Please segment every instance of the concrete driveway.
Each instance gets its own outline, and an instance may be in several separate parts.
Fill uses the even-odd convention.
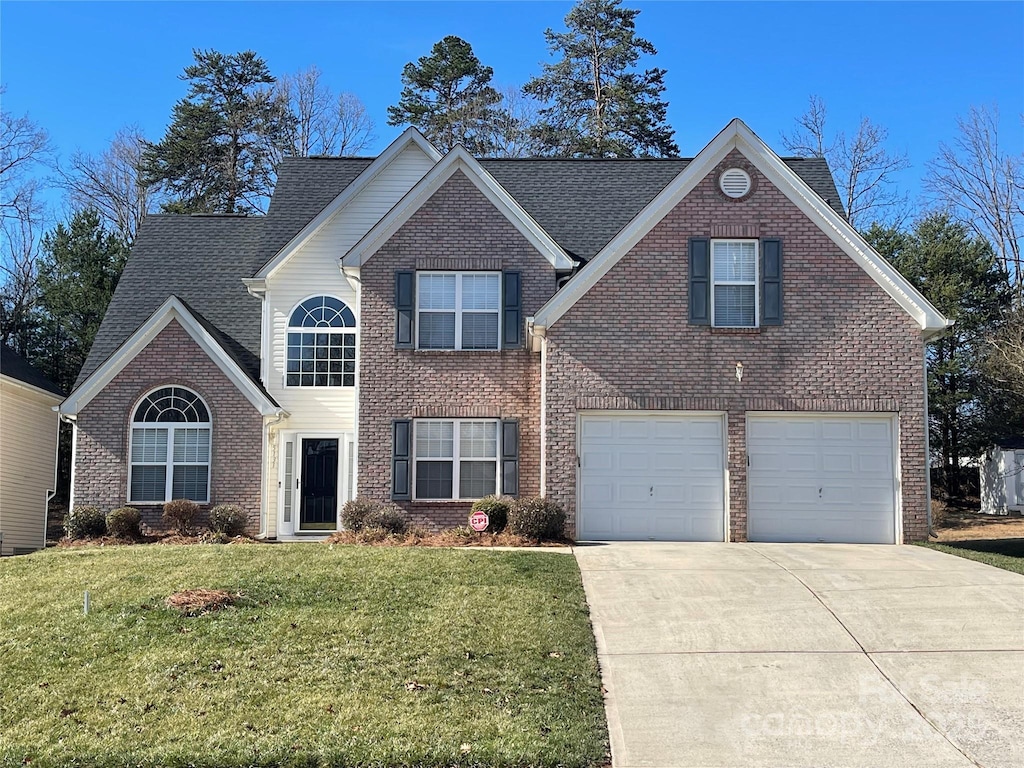
[[[625,768],[854,766],[1013,767],[1024,765],[1024,577],[978,563],[914,546],[651,543],[584,544],[575,549],[591,611],[605,689],[614,767]]]

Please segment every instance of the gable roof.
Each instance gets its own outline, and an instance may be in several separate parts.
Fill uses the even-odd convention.
[[[533,319],[535,326],[546,328],[556,322],[684,198],[731,151],[738,150],[802,211],[912,317],[926,333],[938,333],[953,324],[865,241],[847,220],[777,155],[738,118],[731,121],[682,171],[623,228],[610,240],[584,269],[538,311]]]
[[[4,376],[32,387],[53,394],[59,398],[63,397],[63,393],[59,387],[49,379],[37,368],[31,364],[24,358],[6,345],[0,345],[0,373]]]

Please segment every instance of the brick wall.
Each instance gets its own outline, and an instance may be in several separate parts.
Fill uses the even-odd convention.
[[[564,505],[575,523],[577,410],[614,408],[719,410],[728,412],[728,446],[730,481],[730,535],[733,540],[746,540],[746,480],[745,413],[757,410],[898,412],[905,540],[926,537],[926,504],[923,346],[918,325],[857,265],[740,154],[733,152],[548,331],[547,494]],[[784,325],[750,330],[717,329],[688,325],[688,241],[689,237],[778,237],[783,240]],[[750,173],[756,186],[749,198],[734,202],[717,191],[717,173],[738,164]],[[745,366],[742,384],[735,380],[735,363]]]
[[[382,500],[391,498],[391,423],[395,418],[464,417],[518,419],[520,423],[520,494],[530,495],[539,493],[539,428],[539,355],[523,350],[484,352],[395,350],[394,274],[396,270],[439,269],[522,269],[523,317],[533,314],[554,292],[556,285],[553,267],[460,171],[455,173],[361,269],[361,307],[358,488],[360,495]],[[433,529],[467,524],[469,504],[449,502],[402,502],[415,524]]]
[[[128,444],[131,415],[140,399],[154,388],[171,385],[186,386],[201,395],[209,408],[213,426],[210,487],[210,503],[202,506],[203,524],[210,508],[218,504],[233,504],[242,508],[248,515],[248,531],[253,534],[259,531],[262,424],[261,415],[177,322],[173,321],[79,412],[75,471],[74,504],[95,505],[106,511],[126,504],[128,496]],[[144,523],[155,528],[162,528],[162,505],[134,504],[142,513]]]

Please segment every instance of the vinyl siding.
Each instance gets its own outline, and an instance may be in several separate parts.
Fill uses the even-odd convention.
[[[52,409],[61,399],[17,385],[5,377],[0,377],[0,531],[3,535],[2,555],[11,555],[15,548],[43,548],[47,490],[53,489],[57,428],[57,415]]]

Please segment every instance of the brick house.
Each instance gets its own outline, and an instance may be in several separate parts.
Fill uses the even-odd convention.
[[[165,500],[188,496],[205,506],[229,502],[247,509],[253,534],[280,539],[321,536],[339,526],[339,507],[355,495],[395,501],[421,526],[463,525],[473,499],[493,493],[549,496],[565,506],[576,538],[870,542],[895,543],[925,538],[929,526],[924,341],[950,324],[849,226],[823,159],[780,158],[736,119],[694,158],[673,160],[477,160],[458,147],[443,157],[412,128],[378,157],[286,159],[266,217],[148,216],[82,374],[61,410],[76,425],[73,503],[138,506],[153,525]]]

